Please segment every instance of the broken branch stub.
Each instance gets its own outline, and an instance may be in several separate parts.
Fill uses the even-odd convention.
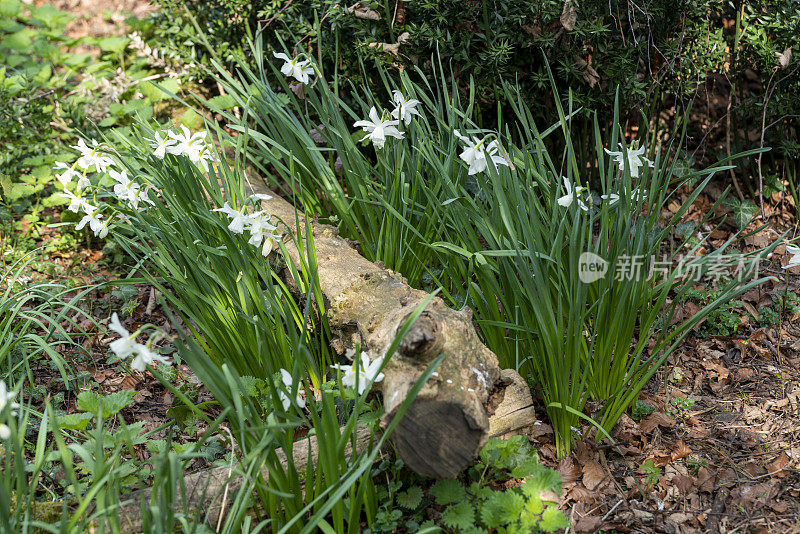
[[[434,298],[424,310],[384,369],[385,380],[375,386],[382,389],[385,411],[384,424],[391,420],[415,383],[435,358],[444,352],[445,357],[437,370],[423,387],[391,436],[400,457],[410,468],[421,475],[440,478],[454,477],[473,460],[489,436],[489,416],[487,409],[490,392],[501,377],[497,357],[481,343],[472,323],[471,310],[451,310],[440,298]],[[331,226],[314,223],[312,229],[318,267],[318,276],[332,332],[339,337],[338,348],[354,348],[356,342],[373,358],[383,356],[406,321],[429,294],[410,287],[400,275],[367,261]],[[288,232],[292,233],[297,214],[293,206],[279,197],[264,202],[265,209],[286,223]],[[284,239],[289,261],[301,266],[300,255],[292,239]],[[532,410],[529,425],[535,421]]]

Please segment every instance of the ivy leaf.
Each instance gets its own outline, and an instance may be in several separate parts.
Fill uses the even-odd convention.
[[[417,486],[411,486],[408,490],[401,492],[397,495],[397,504],[402,507],[411,510],[417,508],[422,500],[423,494],[422,490]]]
[[[517,520],[523,512],[526,502],[522,496],[513,491],[507,491],[503,492],[495,492],[493,496],[484,503],[481,508],[481,518],[486,527],[493,528],[497,528]]]
[[[457,479],[444,479],[436,482],[429,490],[431,494],[435,499],[437,504],[444,505],[455,503],[464,499],[466,495],[465,489]]]
[[[449,506],[442,514],[441,519],[443,524],[450,528],[461,530],[465,530],[473,526],[475,522],[475,512],[471,503],[463,501],[457,504]]]
[[[749,200],[741,201],[735,197],[728,200],[725,204],[728,208],[732,210],[735,223],[740,230],[746,228],[756,214],[758,213],[759,209],[753,202]]]

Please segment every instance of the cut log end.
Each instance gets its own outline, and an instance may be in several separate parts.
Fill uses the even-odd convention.
[[[436,478],[453,478],[467,465],[471,462],[486,440],[487,436],[484,428],[475,424],[463,410],[463,405],[457,402],[445,402],[434,400],[420,399],[412,403],[393,434],[393,442],[400,458],[416,472],[421,475]]]

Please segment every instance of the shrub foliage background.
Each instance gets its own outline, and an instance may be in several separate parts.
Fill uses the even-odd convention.
[[[731,125],[722,120],[721,126],[732,129],[732,143],[745,142],[746,130],[760,126],[767,85],[775,86],[768,103],[766,125],[783,117],[768,133],[768,141],[776,141],[786,153],[797,153],[797,119],[792,111],[800,105],[800,76],[786,76],[800,65],[800,60],[790,54],[782,66],[778,56],[799,44],[800,5],[790,0],[733,1],[713,0],[652,0],[639,3],[599,0],[530,2],[523,0],[484,2],[477,0],[374,0],[361,2],[377,20],[361,18],[347,10],[351,3],[334,0],[304,0],[287,3],[276,0],[157,0],[162,6],[152,30],[178,47],[187,56],[202,56],[189,15],[195,18],[217,52],[233,63],[234,55],[247,54],[243,38],[261,32],[269,45],[281,49],[280,43],[297,43],[296,52],[312,53],[327,70],[335,70],[346,79],[357,80],[365,57],[399,69],[415,64],[432,73],[429,59],[437,54],[464,91],[474,77],[478,118],[483,125],[495,121],[495,102],[502,97],[502,82],[518,83],[541,118],[553,119],[553,108],[537,96],[549,90],[545,59],[551,64],[561,94],[571,88],[577,106],[589,111],[610,112],[615,88],[620,87],[622,115],[638,121],[641,108],[649,121],[674,104],[683,109],[713,72],[713,90],[734,94]],[[396,44],[403,33],[407,32],[396,57],[375,44]]]

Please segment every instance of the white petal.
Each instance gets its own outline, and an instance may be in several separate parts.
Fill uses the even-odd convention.
[[[292,376],[288,371],[284,369],[280,369],[281,376],[283,384],[290,387],[293,385],[293,380]]]

